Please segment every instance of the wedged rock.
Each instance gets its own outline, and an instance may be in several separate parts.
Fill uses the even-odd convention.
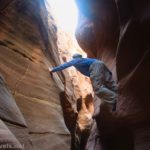
[[[0,120],[0,149],[4,149],[6,150],[11,148],[11,149],[15,150],[19,149],[17,150],[21,150],[25,147],[24,146],[20,144],[20,143],[16,138],[7,127],[3,122],[4,121]]]
[[[25,126],[26,128],[27,125],[21,112],[20,111],[20,110],[17,105],[11,93],[7,88],[5,84],[5,83],[4,79],[2,75],[0,75],[0,118],[12,123],[17,124],[23,126]]]

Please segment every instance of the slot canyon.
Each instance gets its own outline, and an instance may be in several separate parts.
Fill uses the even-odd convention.
[[[70,34],[59,29],[49,6],[47,0],[0,0],[0,149],[27,150],[150,150],[150,71],[147,71],[150,67],[150,1],[148,0],[83,0],[75,0],[77,6],[79,11],[77,27],[75,33],[76,39]],[[72,67],[55,73],[51,76],[48,69],[50,67],[57,66],[70,60],[73,52],[71,50],[81,53],[89,57],[102,60],[112,72],[113,78],[118,84],[118,98],[116,111],[110,112],[105,105],[100,105],[100,100],[94,93],[89,78],[82,75]]]

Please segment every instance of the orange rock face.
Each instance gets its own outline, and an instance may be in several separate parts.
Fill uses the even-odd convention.
[[[15,0],[10,1],[8,0],[2,0],[0,3],[0,78],[0,119],[2,119],[0,126],[0,147],[4,144],[15,145],[21,145],[23,149],[30,150],[42,150],[59,149],[64,150],[78,148],[84,148],[87,140],[92,122],[93,104],[92,88],[89,80],[76,71],[75,69],[71,68],[60,73],[55,73],[51,77],[47,68],[50,67],[55,66],[71,59],[72,52],[65,50],[73,49],[81,51],[74,39],[66,33],[60,33],[56,26],[54,19],[51,14],[46,2],[44,0],[40,1],[22,0],[23,1]]]
[[[54,65],[55,61],[55,57],[52,57],[53,51],[57,50],[56,37],[56,28],[53,20],[51,18],[49,30],[46,30],[46,20],[48,23],[48,18],[43,18],[44,14],[46,17],[46,8],[43,0],[35,2],[31,1],[4,1],[6,0],[0,2],[1,9],[0,12],[0,72],[2,76],[0,79],[0,118],[4,121],[0,127],[0,145],[8,143],[9,144],[18,144],[19,142],[24,145],[24,149],[59,149],[60,146],[65,150],[70,149],[70,134],[63,119],[63,115],[60,103],[60,98],[59,96],[60,90],[49,74],[48,69],[49,64]],[[9,127],[3,131],[4,123]],[[53,39],[49,43],[49,33]],[[49,60],[45,57],[49,57]]]

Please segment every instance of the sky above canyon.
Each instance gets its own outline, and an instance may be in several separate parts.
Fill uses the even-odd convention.
[[[48,0],[48,1],[53,13],[58,26],[65,31],[73,33],[75,32],[75,29],[77,24],[78,12],[77,7],[75,3],[75,0]]]

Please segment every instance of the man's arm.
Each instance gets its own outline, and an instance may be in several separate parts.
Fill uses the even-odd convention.
[[[74,59],[61,65],[53,68],[49,71],[51,72],[54,72],[61,71],[76,64],[80,61],[78,59]]]

